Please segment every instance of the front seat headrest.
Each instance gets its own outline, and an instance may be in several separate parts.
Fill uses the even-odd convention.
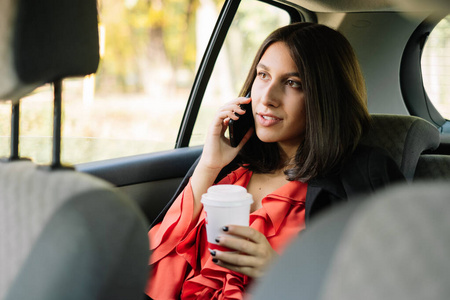
[[[66,77],[77,76],[82,76],[93,73],[97,70],[99,59],[98,26],[96,0],[47,0],[43,1],[27,0],[1,0],[0,5],[0,100],[16,100],[42,84]]]

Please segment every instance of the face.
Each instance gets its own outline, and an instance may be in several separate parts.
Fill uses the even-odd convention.
[[[297,68],[285,43],[277,42],[267,48],[259,62],[256,69],[257,75],[253,83],[251,92],[252,104],[255,120],[255,127],[256,133],[259,139],[264,142],[277,142],[284,151],[289,155],[293,155],[304,138],[306,113],[305,112],[305,98]]]

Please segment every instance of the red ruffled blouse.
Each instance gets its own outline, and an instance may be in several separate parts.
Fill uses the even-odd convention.
[[[200,214],[198,220],[193,220],[193,193],[190,182],[168,211],[163,221],[152,228],[149,233],[151,253],[150,263],[152,270],[150,278],[145,291],[153,300],[186,299],[243,299],[245,290],[250,281],[250,277],[229,270],[216,265],[212,261],[207,242],[204,210]],[[261,207],[250,215],[250,226],[264,234],[274,250],[281,254],[287,245],[300,231],[304,229],[305,203],[307,184],[296,181],[291,181],[262,199]],[[234,184],[246,187],[253,173],[245,168],[239,168],[222,180],[219,184]]]

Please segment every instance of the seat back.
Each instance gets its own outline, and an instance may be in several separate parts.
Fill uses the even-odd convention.
[[[414,116],[381,114],[371,114],[373,123],[371,130],[362,139],[361,143],[366,145],[378,147],[386,150],[391,156],[397,164],[408,181],[412,181],[417,163],[420,155],[423,151],[437,148],[440,142],[439,131],[432,124],[425,120]]]
[[[0,241],[0,299],[10,300],[21,299],[140,299],[146,282],[149,251],[145,218],[135,204],[126,197],[118,193],[107,183],[88,175],[62,169],[50,171],[38,167],[29,161],[16,161],[7,163],[0,163]]]
[[[273,299],[343,300],[354,299],[406,299],[410,300],[433,299],[448,299],[450,288],[447,281],[450,277],[450,261],[448,257],[450,250],[449,220],[448,213],[450,206],[450,186],[445,182],[429,182],[420,184],[404,184],[391,187],[363,202],[353,202],[318,217],[311,225],[289,248],[263,279],[253,288],[252,298],[260,300]]]
[[[432,180],[441,179],[450,179],[450,155],[440,155],[424,154],[420,156],[416,169],[414,177],[414,181],[423,180],[427,180],[434,179]]]
[[[63,167],[60,162],[60,148],[62,79],[66,77],[87,75],[96,71],[99,59],[97,8],[95,0],[1,0],[0,5],[0,99],[12,101],[11,134],[11,156],[0,163],[0,299],[12,300],[19,299],[141,299],[148,274],[149,249],[146,220],[136,204],[105,182],[92,176],[75,172],[71,167]],[[20,98],[36,87],[47,82],[53,82],[55,96],[52,164],[48,167],[37,166],[30,161],[22,160],[19,155],[19,118]]]

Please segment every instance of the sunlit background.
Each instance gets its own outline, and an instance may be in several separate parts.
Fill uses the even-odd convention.
[[[422,70],[424,85],[427,93],[430,99],[444,118],[450,119],[450,15],[449,15],[437,25],[428,38],[422,56]]]

